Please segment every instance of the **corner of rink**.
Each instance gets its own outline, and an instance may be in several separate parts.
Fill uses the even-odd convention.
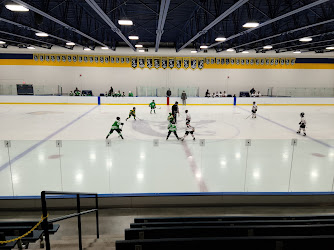
[[[167,97],[121,97],[87,96],[17,96],[12,96],[0,96],[0,104],[37,104],[52,105],[50,104],[59,105],[147,105],[154,99],[157,105],[167,105]],[[200,105],[204,106],[209,105],[251,105],[255,101],[259,105],[320,105],[334,105],[334,97],[328,97],[319,98],[313,97],[240,97],[207,98],[203,97],[189,97],[186,101],[186,105]],[[181,98],[177,97],[170,97],[169,103],[172,105],[177,101],[182,104]]]

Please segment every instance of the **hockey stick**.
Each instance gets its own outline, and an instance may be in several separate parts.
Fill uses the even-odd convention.
[[[251,114],[244,119],[247,119],[253,114]]]

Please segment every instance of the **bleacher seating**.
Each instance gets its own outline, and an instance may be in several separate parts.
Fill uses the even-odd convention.
[[[0,221],[0,241],[5,241],[16,238],[24,234],[33,228],[39,221]],[[4,244],[0,244],[0,249],[11,249],[16,248],[23,249],[23,248],[27,249],[30,243],[37,242],[39,239],[41,248],[44,244],[43,239],[44,232],[40,224],[37,228],[25,237],[20,240],[18,240],[8,243]],[[50,234],[55,234],[58,230],[60,226],[57,224],[49,223],[49,230],[48,230]]]
[[[125,240],[116,242],[116,250],[130,250],[171,249],[175,250],[180,249],[184,250],[191,249],[262,249],[270,250],[303,249],[333,249],[330,245],[334,243],[334,216],[326,215],[318,216],[230,216],[208,217],[171,217],[151,218],[135,218],[134,223],[131,223],[130,228],[125,230]]]

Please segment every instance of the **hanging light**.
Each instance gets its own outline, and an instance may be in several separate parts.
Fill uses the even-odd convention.
[[[140,38],[137,36],[129,36],[128,38],[131,40],[138,40]]]
[[[9,10],[19,12],[25,12],[29,11],[29,9],[21,5],[9,4],[5,5],[5,7]]]
[[[191,50],[191,53],[197,53],[197,50]]]
[[[36,49],[32,46],[28,46],[27,49],[33,49],[31,50]]]
[[[132,25],[133,25],[133,22],[130,20],[118,20],[118,24],[121,25],[129,25],[127,26]]]
[[[304,37],[298,40],[301,42],[308,42],[312,41],[312,38],[310,37]]]
[[[200,49],[208,49],[208,46],[204,45],[200,46]]]
[[[37,36],[42,37],[46,37],[50,36],[46,33],[42,32],[38,32],[34,34]]]
[[[73,46],[76,44],[73,42],[67,42],[66,45]]]
[[[233,52],[236,51],[232,48],[230,48],[225,51],[229,52]]]
[[[258,22],[248,22],[244,24],[243,27],[246,28],[254,28],[260,25],[259,24]]]
[[[295,51],[292,53],[297,53],[295,54],[299,53],[298,54],[302,52],[300,51]]]
[[[215,41],[220,42],[222,42],[228,40],[224,37],[217,37],[215,40]]]
[[[264,49],[272,49],[274,47],[270,45],[267,45],[262,48]]]
[[[242,51],[242,53],[246,54],[250,52],[247,51]]]

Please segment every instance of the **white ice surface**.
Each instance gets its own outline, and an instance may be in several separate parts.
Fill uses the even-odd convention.
[[[149,106],[136,106],[138,120],[125,120],[132,106],[52,105],[0,105],[0,192],[3,196],[18,195],[38,195],[43,190],[85,191],[103,193],[156,193],[179,192],[284,192],[295,191],[299,192],[332,191],[334,172],[334,106],[258,106],[258,115],[256,119],[248,118],[251,106],[180,106],[181,115],[178,119],[178,136],[184,135],[185,117],[184,109],[188,109],[192,117],[192,124],[195,128],[196,141],[191,141],[191,136],[187,137],[184,143],[177,141],[173,134],[166,142],[168,107],[162,106],[156,110],[157,114],[150,114]],[[105,137],[117,115],[125,123],[123,133],[125,140],[121,140],[115,133],[110,136],[111,146],[106,146]],[[298,128],[299,112],[304,112],[307,123],[307,138],[294,133]],[[3,140],[11,140],[10,149],[4,146]],[[296,147],[291,145],[291,138],[298,138]],[[252,139],[251,146],[246,146],[244,139]],[[55,140],[62,140],[62,147],[56,147]],[[200,146],[200,139],[205,139],[205,146]],[[154,145],[153,139],[158,139],[158,145]]]

